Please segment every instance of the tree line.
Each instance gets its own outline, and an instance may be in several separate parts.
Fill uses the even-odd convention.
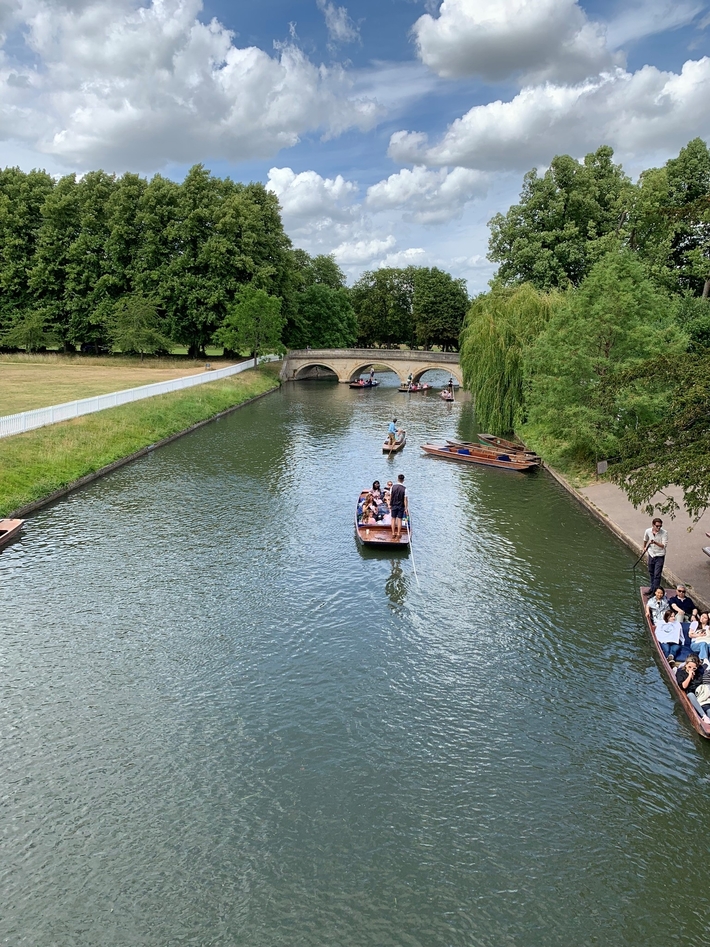
[[[499,434],[516,430],[552,462],[571,467],[608,459],[612,477],[626,489],[633,502],[648,504],[652,496],[672,483],[682,486],[687,508],[697,516],[710,502],[710,385],[707,368],[710,351],[710,153],[705,142],[697,137],[662,167],[645,170],[634,184],[614,160],[612,148],[603,146],[580,162],[569,156],[557,156],[542,176],[532,169],[525,177],[519,203],[490,221],[489,258],[500,266],[489,290],[473,299],[460,339],[463,376],[474,394],[479,424]],[[657,508],[671,513],[676,505],[670,497]]]
[[[293,247],[283,228],[277,197],[259,183],[244,184],[211,175],[202,165],[195,165],[180,184],[158,174],[148,180],[130,172],[119,177],[98,171],[55,179],[43,171],[0,170],[0,345],[6,348],[154,352],[184,345],[192,357],[203,355],[207,345],[220,344],[229,350],[251,351],[256,343],[263,348],[344,347],[358,343],[456,346],[468,302],[465,285],[437,268],[388,269],[366,273],[351,289],[332,256],[313,256]]]

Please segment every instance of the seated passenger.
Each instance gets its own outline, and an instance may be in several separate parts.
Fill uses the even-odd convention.
[[[663,619],[656,624],[654,630],[655,635],[664,654],[670,663],[674,663],[675,657],[681,649],[683,638],[682,626],[676,613],[671,609],[667,609],[663,615]]]
[[[701,661],[710,661],[710,616],[706,613],[702,613],[697,621],[692,622],[689,629],[690,647],[692,652],[699,655]]]
[[[663,618],[665,612],[669,609],[670,605],[665,596],[665,592],[663,588],[659,587],[648,601],[646,608],[646,614],[655,627]]]
[[[382,498],[382,492],[379,480],[375,480],[372,485],[371,493],[375,500],[379,502]]]
[[[687,615],[689,621],[698,617],[698,610],[690,596],[686,596],[686,588],[681,582],[677,587],[676,594],[669,598],[669,606],[682,616]]]
[[[686,694],[690,702],[694,707],[702,719],[707,720],[710,724],[710,719],[708,718],[702,705],[698,699],[695,692],[700,687],[703,682],[703,669],[698,658],[695,654],[690,654],[683,665],[677,668],[675,673],[677,682],[681,688]]]

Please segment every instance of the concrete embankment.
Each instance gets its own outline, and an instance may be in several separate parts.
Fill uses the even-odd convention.
[[[681,490],[671,489],[666,492],[678,501],[681,510],[672,520],[667,516],[662,518],[669,534],[668,549],[664,579],[667,584],[682,582],[698,605],[705,609],[710,608],[710,559],[703,552],[703,546],[708,544],[703,523],[694,523],[683,507]],[[621,488],[609,482],[601,481],[579,488],[574,487],[564,476],[549,466],[544,466],[553,478],[598,520],[604,524],[638,555],[641,553],[643,536],[653,517],[634,507]],[[653,499],[660,501],[666,498],[659,495]],[[645,565],[640,563],[640,570],[645,571]]]

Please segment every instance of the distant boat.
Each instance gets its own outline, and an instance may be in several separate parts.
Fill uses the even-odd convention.
[[[19,535],[25,520],[21,519],[0,519],[0,546],[4,546]]]
[[[351,382],[349,385],[350,388],[359,389],[367,388],[371,388],[379,385],[379,381],[370,379],[365,380],[359,379],[355,382]]]
[[[454,402],[454,395],[452,391],[448,389],[445,389],[440,392],[440,397],[445,401],[450,402]]]
[[[683,690],[678,683],[675,674],[675,669],[671,667],[662,650],[656,637],[652,621],[646,614],[646,606],[648,599],[649,587],[641,587],[640,592],[646,627],[649,634],[657,661],[672,690],[693,727],[703,738],[710,739],[710,725],[706,725],[701,719]],[[688,639],[686,633],[683,632],[684,642],[678,656],[682,662],[692,653],[687,643]]]
[[[358,540],[364,545],[368,546],[385,547],[410,548],[411,521],[407,513],[402,522],[402,534],[399,540],[393,540],[391,532],[391,518],[389,510],[379,522],[362,522],[362,505],[369,491],[365,490],[359,494],[355,517],[355,527]]]
[[[394,443],[390,443],[387,439],[383,444],[382,452],[385,454],[393,454],[402,450],[406,443],[406,431],[401,431],[401,433],[395,437]]]
[[[425,384],[421,384],[403,385],[399,387],[398,391],[405,393],[412,393],[425,392],[429,390],[433,387],[431,384],[423,383]]]
[[[448,444],[441,446],[426,444],[421,445],[421,449],[430,455],[460,462],[477,464],[522,472],[528,471],[538,466],[535,461],[520,455],[510,455],[503,452],[499,453],[489,448],[464,445]]]

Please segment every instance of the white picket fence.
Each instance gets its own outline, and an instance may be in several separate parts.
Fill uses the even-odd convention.
[[[253,359],[239,364],[201,373],[88,398],[0,417],[0,438],[9,436],[135,401],[207,383],[239,373],[253,367]],[[262,356],[258,362],[275,360],[279,356]]]

